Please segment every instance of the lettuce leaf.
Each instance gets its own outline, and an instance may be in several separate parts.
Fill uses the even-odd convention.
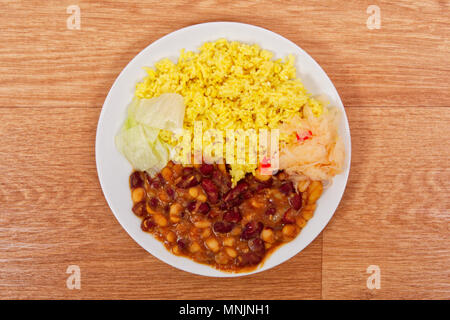
[[[167,144],[159,138],[159,131],[163,129],[171,131],[182,128],[185,109],[182,96],[175,94],[164,94],[156,98],[150,99],[139,99],[135,97],[130,104],[127,111],[127,117],[120,131],[115,138],[116,147],[125,157],[136,170],[147,171],[151,176],[158,172],[166,165],[170,158],[171,146]]]
[[[156,154],[152,145],[155,141],[152,142],[145,133],[144,128],[138,125],[130,128],[123,127],[115,139],[117,149],[122,153],[133,166],[136,170],[146,170],[157,165],[160,160]]]
[[[135,111],[135,118],[141,123],[155,128],[168,130],[169,131],[174,131],[183,127],[183,123],[185,111],[185,107],[182,95],[171,93],[167,93],[151,99],[141,99],[138,106]]]

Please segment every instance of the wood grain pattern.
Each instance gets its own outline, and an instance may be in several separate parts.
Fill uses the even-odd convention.
[[[450,155],[450,141],[446,138],[450,133],[450,108],[369,108],[349,108],[348,114],[352,132],[352,166],[348,186],[338,211],[326,229],[323,238],[322,291],[323,298],[331,299],[346,298],[403,298],[407,299],[428,298],[450,299],[450,249],[449,245],[450,201],[448,196],[450,173],[449,163]],[[368,290],[366,286],[367,275],[366,270],[369,265],[378,265],[381,270],[381,290]]]
[[[448,1],[427,1],[412,3],[408,0],[396,1],[376,1],[381,11],[381,30],[369,30],[366,25],[368,1],[257,1],[253,2],[209,0],[195,1],[79,1],[82,16],[81,30],[66,30],[66,7],[74,1],[5,1],[7,10],[2,10],[3,17],[0,21],[0,37],[7,45],[0,48],[1,61],[0,68],[0,106],[47,106],[96,107],[101,106],[112,82],[126,64],[147,45],[166,34],[192,24],[211,21],[240,21],[266,27],[292,40],[312,55],[330,76],[342,96],[345,106],[450,106],[450,97],[446,94],[450,88],[448,80],[450,49],[448,36],[450,29]]]
[[[244,280],[234,279],[217,279],[195,276],[175,269],[156,259],[135,243],[119,225],[104,200],[97,178],[94,150],[95,132],[99,110],[94,108],[0,108],[0,135],[13,137],[8,143],[0,146],[1,165],[0,190],[1,213],[0,260],[0,298],[173,298],[197,299],[216,298],[246,298],[251,285],[251,296],[269,299],[274,295],[272,288],[277,287],[276,297],[288,299],[297,298],[308,299],[320,299],[321,282],[321,241],[320,237],[302,253],[281,266],[267,272],[248,277]],[[82,278],[82,290],[72,290],[66,289],[67,267],[73,264],[80,266]],[[278,281],[286,285],[278,289]]]
[[[73,1],[2,1],[0,16],[0,90],[0,299],[21,298],[103,299],[108,298],[263,299],[450,298],[449,200],[450,100],[449,95],[449,6],[447,1],[376,1],[381,10],[381,30],[368,30],[366,26],[368,1],[276,1],[232,2],[216,0],[159,2],[155,1],[78,1],[81,11],[81,30],[68,30],[66,9]],[[177,270],[159,261],[137,245],[120,226],[111,213],[103,197],[96,174],[94,149],[97,120],[105,97],[116,76],[133,57],[151,42],[176,29],[197,23],[222,20],[245,22],[268,28],[292,40],[312,55],[330,76],[346,105],[352,134],[352,167],[346,193],[334,217],[321,235],[300,254],[278,267],[263,273],[241,279],[214,279],[196,276]],[[80,265],[82,275],[81,290],[67,290],[65,269],[72,264]],[[369,290],[366,286],[368,265],[379,265],[381,270],[381,290]]]

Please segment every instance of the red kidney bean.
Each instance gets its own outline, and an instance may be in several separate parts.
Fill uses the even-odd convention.
[[[195,186],[199,184],[199,182],[195,176],[193,175],[188,175],[190,176],[183,177],[181,181],[177,184],[177,187],[185,189]]]
[[[248,240],[252,238],[258,237],[264,226],[261,222],[260,222],[251,221],[245,225],[244,229],[241,234],[241,239]]]
[[[228,176],[223,174],[220,170],[216,169],[218,170],[214,170],[211,178],[214,183],[218,186],[219,192],[221,194],[226,194],[231,188],[231,181]]]
[[[219,212],[218,211],[213,209],[214,210],[210,210],[208,214],[208,218],[213,219],[219,216]]]
[[[219,209],[222,210],[226,210],[227,208],[227,206],[225,202],[221,202],[219,205]]]
[[[158,179],[161,184],[164,184],[165,182],[165,180],[160,172],[159,174],[158,172],[157,177]]]
[[[196,201],[193,201],[189,202],[186,208],[189,212],[194,212],[197,206],[197,202]]]
[[[217,203],[219,196],[220,195],[216,192],[217,193],[213,193],[207,192],[208,200],[213,204]]]
[[[243,199],[244,201],[243,197],[239,196],[241,197],[237,197],[231,200],[226,203],[227,204],[227,208],[229,208],[238,207],[241,203],[242,205]]]
[[[276,212],[276,208],[274,207],[269,207],[265,212],[266,215],[274,215]]]
[[[238,223],[242,218],[240,211],[238,207],[235,207],[224,213],[223,218],[223,220],[229,222]]]
[[[206,178],[202,180],[201,184],[208,197],[208,200],[213,204],[217,203],[219,196],[217,187],[212,180]]]
[[[302,199],[300,194],[296,193],[290,198],[289,197],[289,202],[292,208],[296,210],[299,210],[301,208],[302,204]]]
[[[146,205],[145,201],[142,201],[137,203],[133,206],[132,210],[135,214],[136,215],[140,217],[145,216],[147,214]]]
[[[135,171],[130,176],[129,183],[130,181],[130,187],[133,188],[141,187],[143,182],[139,172]]]
[[[161,187],[161,183],[157,181],[153,181],[151,186],[153,186],[151,187],[157,189]]]
[[[247,191],[241,196],[245,199],[249,199],[252,198],[253,194],[251,191]]]
[[[222,173],[218,170],[214,170],[212,174],[212,178],[216,184],[220,184],[222,179]]]
[[[170,211],[170,205],[168,204],[164,206],[164,212],[168,214]]]
[[[159,202],[157,198],[155,197],[153,197],[149,199],[149,206],[154,209],[157,207]]]
[[[293,184],[290,180],[289,182],[283,183],[280,187],[279,189],[283,194],[288,195],[292,192],[294,192],[294,189]]]
[[[174,197],[174,190],[172,188],[168,187],[167,187],[166,191],[169,197],[173,199]]]
[[[193,173],[194,169],[191,167],[184,167],[183,170],[183,176],[191,175]]]
[[[258,191],[263,189],[265,188],[269,188],[271,187],[273,183],[273,179],[271,178],[265,181],[260,181],[256,179],[255,179],[257,182],[257,189]]]
[[[203,181],[203,176],[199,173],[195,173],[195,176],[199,184],[200,182],[201,184],[202,179]]]
[[[254,265],[259,264],[262,260],[263,257],[253,252],[249,252],[242,255],[239,264],[241,267]]]
[[[217,187],[212,180],[206,178],[202,180],[202,186],[206,193],[207,192],[217,192]]]
[[[199,170],[202,174],[206,176],[210,176],[212,173],[214,169],[214,166],[212,164],[208,164],[204,163],[200,166]]]
[[[179,239],[177,242],[177,244],[180,248],[182,250],[186,249],[187,245],[187,241],[183,239]]]
[[[233,228],[234,224],[232,223],[228,223],[220,221],[213,223],[213,230],[218,233],[226,233],[230,232]]]
[[[251,239],[248,241],[248,245],[251,251],[252,251],[259,255],[264,255],[265,251],[265,247],[264,242],[262,239],[258,238],[253,238],[255,239]]]
[[[295,212],[292,208],[288,208],[290,209],[287,209],[283,216],[282,221],[282,223],[287,224],[291,224],[295,223]]]
[[[152,218],[146,218],[145,220],[144,218],[141,224],[141,229],[144,231],[148,231],[154,228],[155,227],[155,223],[150,219]]]
[[[201,203],[198,207],[197,212],[201,214],[206,214],[210,211],[210,207],[208,203],[204,202],[206,203]]]
[[[227,204],[229,206],[235,206],[239,205],[242,201],[243,200],[239,199],[242,194],[248,190],[249,186],[247,182],[243,181],[241,181],[232,189],[224,196],[224,200]]]

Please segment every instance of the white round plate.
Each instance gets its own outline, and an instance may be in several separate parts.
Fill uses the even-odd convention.
[[[205,276],[228,277],[241,276],[267,270],[289,259],[301,251],[314,240],[324,228],[333,215],[342,197],[348,178],[350,166],[351,144],[349,126],[342,102],[333,84],[319,65],[303,50],[292,42],[277,34],[262,28],[247,24],[227,22],[214,22],[190,26],[171,33],[154,42],[138,54],[123,70],[115,81],[104,103],[98,123],[96,139],[96,161],[99,179],[105,197],[113,213],[121,225],[136,242],[155,257],[181,270]],[[251,44],[256,43],[262,48],[272,51],[275,58],[281,58],[292,53],[296,59],[297,76],[301,78],[308,91],[314,94],[327,96],[331,105],[338,107],[343,114],[340,132],[344,140],[346,149],[346,163],[345,172],[335,177],[332,186],[325,191],[319,200],[314,216],[296,239],[280,247],[266,259],[262,266],[251,272],[241,273],[229,273],[220,271],[208,266],[197,263],[189,259],[173,255],[155,237],[140,230],[140,219],[133,214],[129,185],[129,178],[132,168],[128,162],[115,148],[114,139],[126,116],[126,109],[133,96],[136,83],[145,76],[144,66],[152,66],[161,59],[167,57],[176,62],[181,49],[196,50],[204,42],[217,40],[219,37]]]

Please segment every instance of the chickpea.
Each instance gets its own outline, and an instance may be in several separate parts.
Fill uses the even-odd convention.
[[[210,221],[204,220],[199,220],[201,221],[196,221],[194,224],[195,227],[200,228],[206,228],[210,227],[211,223]]]
[[[169,214],[169,218],[171,222],[175,224],[179,222],[180,222],[180,216],[178,215]]]
[[[282,230],[279,230],[275,231],[275,239],[277,240],[281,240],[283,239],[283,235]]]
[[[206,202],[207,198],[205,194],[202,193],[197,196],[197,200],[199,200],[201,202]]]
[[[168,222],[166,218],[161,214],[155,214],[153,217],[156,224],[162,227],[163,227],[167,226]]]
[[[275,236],[272,229],[268,228],[264,228],[262,232],[261,233],[261,237],[265,242],[269,243],[273,243],[275,240]]]
[[[199,195],[199,191],[198,187],[193,187],[189,188],[188,192],[191,197],[195,199]]]
[[[135,203],[139,202],[143,200],[145,195],[145,191],[144,188],[140,187],[139,188],[135,188],[132,192],[132,199],[134,203]]]
[[[255,174],[255,178],[260,181],[262,182],[267,181],[271,178],[271,177],[270,173],[269,175],[264,175],[259,173],[259,170],[257,170]]]
[[[221,252],[217,254],[216,253],[215,259],[216,263],[220,264],[224,264],[228,263],[229,259],[229,257],[226,253],[222,252]]]
[[[264,204],[260,199],[257,199],[253,197],[250,201],[250,204],[255,208],[261,208],[265,205]]]
[[[234,236],[236,236],[241,234],[241,227],[237,225],[238,226],[235,226],[232,230],[230,234]]]
[[[304,211],[302,214],[303,218],[307,221],[311,219],[313,217],[314,213],[313,211]]]
[[[211,251],[215,252],[218,252],[220,248],[219,249],[219,244],[217,240],[215,238],[211,237],[205,240],[206,247],[207,246]]]
[[[177,177],[181,176],[183,171],[183,168],[181,164],[174,164],[173,168],[172,168],[174,176]]]
[[[232,258],[236,258],[237,256],[237,251],[234,249],[230,247],[225,247],[225,251],[228,255],[229,256]]]
[[[308,203],[315,203],[319,198],[323,191],[323,186],[321,182],[319,181],[314,181],[310,184],[309,189]]]
[[[307,222],[303,217],[299,216],[296,219],[296,223],[299,228],[301,228],[305,227]]]
[[[170,231],[166,236],[167,241],[168,241],[172,243],[176,241],[176,236],[174,232],[172,231]]]
[[[170,202],[171,199],[170,198],[167,193],[163,190],[161,190],[158,194],[158,198],[162,201],[168,203],[166,202]]]
[[[223,245],[226,246],[230,247],[234,246],[235,242],[235,238],[233,237],[228,237],[223,240]]]
[[[183,208],[180,203],[175,203],[171,205],[170,208],[169,214],[179,215],[182,212]]]
[[[309,180],[302,180],[304,181],[300,181],[297,186],[298,191],[303,193],[304,192],[306,191],[310,183]]]
[[[277,199],[277,200],[281,200],[281,201],[286,198],[283,197],[285,197],[283,193],[282,193],[277,189],[273,190],[270,191],[270,192],[272,196],[273,197]]]
[[[209,228],[205,228],[202,233],[201,235],[203,239],[204,239],[208,238],[211,234],[211,229]]]
[[[177,245],[173,247],[172,246],[172,251],[175,255],[179,255],[181,254],[181,250],[179,246]]]
[[[226,165],[222,163],[223,164],[218,164],[218,169],[224,173],[226,173]]]
[[[195,253],[201,250],[201,249],[200,245],[196,242],[194,242],[190,245],[189,250],[191,253]]]
[[[308,204],[304,209],[302,212],[302,214],[303,218],[307,221],[311,219],[313,217],[315,209],[316,209],[316,204]]]
[[[153,209],[151,208],[147,202],[146,206],[147,212],[152,215],[158,213]]]
[[[285,238],[291,238],[295,236],[296,232],[296,227],[294,225],[290,224],[286,225],[285,225],[282,230],[282,233]]]
[[[172,179],[173,174],[172,170],[168,167],[166,165],[166,167],[162,169],[161,174],[166,181],[171,181]]]

